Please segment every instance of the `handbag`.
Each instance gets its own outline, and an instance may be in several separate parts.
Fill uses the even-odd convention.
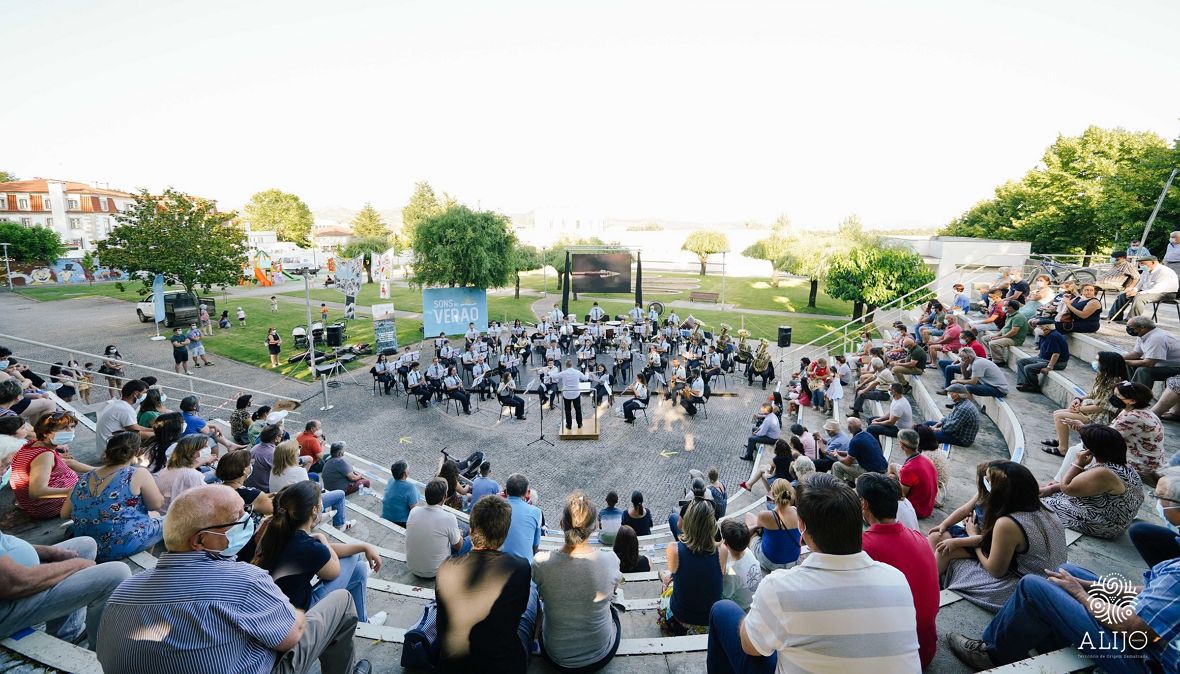
[[[405,633],[400,664],[404,668],[418,669],[433,672],[439,663],[439,649],[437,629],[437,619],[438,609],[436,601],[432,601],[424,607],[423,614],[419,621]]]

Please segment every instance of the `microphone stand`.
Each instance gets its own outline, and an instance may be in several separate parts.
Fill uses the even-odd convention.
[[[552,442],[546,439],[544,432],[543,412],[544,404],[543,402],[538,405],[539,424],[540,434],[538,438],[526,444],[526,448],[538,443],[545,443],[551,447],[555,446]],[[548,391],[546,391],[546,397],[548,397]],[[526,395],[528,392],[526,389]]]

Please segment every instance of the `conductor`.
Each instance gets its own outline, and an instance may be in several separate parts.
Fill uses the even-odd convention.
[[[578,428],[582,428],[582,412],[580,404],[581,394],[580,385],[581,381],[588,381],[589,377],[574,367],[571,359],[566,359],[564,369],[556,377],[562,394],[564,410],[565,426],[567,430],[571,430],[573,421],[571,417],[575,414]]]

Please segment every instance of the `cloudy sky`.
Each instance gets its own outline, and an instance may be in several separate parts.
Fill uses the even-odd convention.
[[[1057,134],[1076,134],[1090,124],[1154,131],[1172,140],[1180,134],[1178,72],[1180,4],[1168,0],[1112,3],[1087,0],[764,2],[485,1],[303,2],[77,2],[0,0],[0,32],[6,57],[0,168],[21,175],[99,181],[124,189],[172,186],[237,207],[260,189],[275,187],[299,194],[313,207],[401,206],[419,179],[470,203],[511,212],[568,205],[616,217],[717,221],[768,220],[783,212],[799,225],[825,227],[854,211],[872,226],[938,226],[1034,165]]]

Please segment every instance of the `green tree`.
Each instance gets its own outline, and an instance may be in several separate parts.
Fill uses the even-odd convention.
[[[852,245],[862,242],[866,237],[861,219],[855,214],[851,214],[843,219],[837,226],[837,237],[848,245]]]
[[[368,237],[385,237],[389,236],[389,230],[378,211],[367,201],[352,221],[352,229],[355,236],[363,238]]]
[[[141,294],[149,293],[155,274],[162,274],[168,284],[181,284],[190,292],[234,285],[242,278],[243,266],[247,260],[247,248],[243,233],[233,222],[238,214],[234,212],[218,212],[212,202],[167,189],[162,195],[152,195],[143,189],[122,213],[115,216],[118,224],[108,237],[97,244],[99,258],[103,264],[138,275],[142,282]]]
[[[373,283],[372,269],[373,257],[382,254],[391,247],[389,237],[373,236],[357,237],[350,240],[340,251],[341,255],[346,258],[353,258],[359,255],[364,255],[363,265],[367,275],[367,283]]]
[[[18,181],[19,179],[16,174],[6,171],[0,171],[0,183],[7,182],[11,182]]]
[[[771,237],[784,237],[788,235],[790,224],[790,218],[785,214],[781,214],[770,224]]]
[[[935,274],[925,264],[918,253],[898,248],[861,244],[844,253],[834,256],[830,263],[827,275],[827,291],[831,296],[854,303],[853,318],[860,318],[865,305],[871,313],[875,308],[901,297],[934,280]],[[911,305],[927,299],[922,293],[916,293],[906,304]]]
[[[543,251],[542,266],[548,266],[554,268],[557,274],[557,289],[562,289],[565,258],[565,251],[567,247],[582,246],[607,246],[606,242],[596,237],[573,239],[564,236]]]
[[[473,211],[462,205],[455,205],[414,225],[411,246],[413,253],[413,284],[420,286],[470,286],[480,288],[490,288],[506,286],[513,273],[513,250],[516,240],[510,229],[510,221],[506,216],[488,211]]]
[[[813,235],[809,236],[807,242],[788,247],[786,251],[775,263],[775,267],[787,273],[806,278],[809,284],[808,308],[815,308],[819,283],[825,281],[832,259],[848,248],[830,236]]]
[[[786,254],[789,248],[795,241],[791,238],[784,236],[775,236],[771,236],[757,241],[742,251],[742,255],[749,258],[768,261],[772,264],[771,286],[777,288],[780,283],[779,274],[787,271],[787,263]]]
[[[310,235],[314,219],[308,206],[296,195],[283,192],[277,189],[269,189],[253,195],[249,203],[245,206],[245,216],[254,230],[275,231],[279,240],[292,242],[302,247],[310,247]]]
[[[401,232],[402,238],[407,242],[413,242],[416,227],[425,220],[443,212],[444,207],[427,181],[417,182],[407,205],[402,210],[403,222]]]
[[[515,242],[512,256],[514,275],[514,299],[520,299],[520,273],[540,269],[544,264],[541,253],[535,246]]]
[[[731,249],[727,236],[722,232],[707,230],[696,230],[689,234],[682,246],[682,250],[693,252],[697,257],[700,265],[699,275],[703,277],[706,273],[707,258],[713,254],[727,252]]]
[[[66,249],[56,231],[43,226],[33,226],[29,227],[13,222],[0,222],[0,240],[9,243],[8,252],[12,259],[21,262],[41,264],[50,264],[65,254]]]
[[[92,251],[86,251],[83,256],[80,262],[87,279],[92,286],[93,283],[94,275],[96,268],[96,258]]]

